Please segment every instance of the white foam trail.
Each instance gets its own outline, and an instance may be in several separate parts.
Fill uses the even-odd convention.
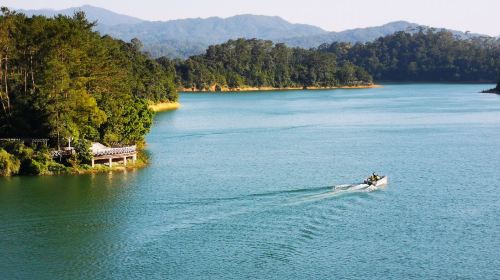
[[[333,187],[331,191],[313,195],[308,195],[288,200],[290,201],[284,205],[296,205],[308,202],[312,202],[330,198],[340,196],[345,194],[354,193],[372,192],[373,191],[378,190],[378,188],[374,186],[370,186],[366,184],[360,184],[356,185],[340,185]]]
[[[299,205],[305,203],[318,201],[352,193],[372,192],[379,188],[362,184],[359,185],[341,185],[333,187],[328,191],[319,193],[292,197],[286,199],[284,197],[275,202],[275,198],[271,201],[266,200],[249,202],[252,197],[273,197],[278,196],[297,191],[289,191],[253,195],[246,197],[242,197],[218,200],[216,204],[210,205],[206,205],[206,215],[195,217],[191,217],[189,211],[182,213],[185,217],[173,222],[167,226],[162,222],[156,225],[156,230],[151,229],[150,234],[150,238],[163,235],[168,232],[176,230],[189,228],[201,225],[215,222],[236,216],[267,211],[281,207]],[[233,211],[220,211],[218,207],[222,204],[226,206],[233,204]],[[326,187],[311,189],[316,192]],[[298,192],[306,191],[310,189],[298,190]]]

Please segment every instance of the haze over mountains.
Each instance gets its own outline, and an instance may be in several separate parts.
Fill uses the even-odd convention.
[[[18,9],[17,11],[25,14],[29,16],[36,15],[43,15],[49,17],[55,16],[59,14],[71,16],[77,11],[84,11],[86,14],[88,19],[92,21],[98,21],[100,25],[107,25],[132,24],[136,24],[144,21],[134,17],[116,13],[112,11],[103,8],[87,5],[79,7],[74,7],[66,9],[60,10],[45,9],[35,10],[26,10]]]
[[[136,38],[140,39],[144,45],[144,49],[154,57],[165,56],[183,58],[193,55],[203,53],[209,45],[221,43],[230,39],[243,38],[254,38],[271,40],[275,42],[281,42],[293,47],[300,47],[309,48],[316,47],[324,43],[331,43],[336,41],[351,42],[365,42],[374,40],[380,37],[400,31],[415,31],[419,28],[430,28],[421,25],[404,21],[391,22],[381,26],[354,29],[338,32],[330,32],[315,26],[304,24],[293,24],[277,16],[239,15],[227,18],[212,17],[204,19],[199,18],[164,21],[148,21],[129,16],[116,13],[102,8],[87,5],[80,7],[70,8],[62,10],[17,10],[28,15],[44,15],[50,17],[60,14],[72,16],[78,10],[85,12],[89,20],[98,22],[96,29],[103,34],[107,34],[126,41]],[[484,36],[479,34],[471,34],[458,31],[451,31],[457,36],[464,38],[478,36]]]

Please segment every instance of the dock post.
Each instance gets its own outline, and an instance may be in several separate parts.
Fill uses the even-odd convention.
[[[92,157],[91,164],[92,168],[96,167],[95,166],[95,162],[93,158]]]
[[[124,165],[125,167],[127,164],[127,158],[125,155],[123,159]]]
[[[109,167],[112,167],[112,159],[110,156],[109,161]]]

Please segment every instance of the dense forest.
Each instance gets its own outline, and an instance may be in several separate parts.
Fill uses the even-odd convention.
[[[350,62],[365,69],[373,76],[376,81],[466,82],[490,82],[495,81],[500,69],[500,39],[475,37],[470,39],[461,39],[456,37],[450,32],[446,31],[420,30],[420,32],[410,33],[400,32],[380,38],[372,42],[355,44],[343,43],[324,44],[317,49],[323,52],[333,54],[342,62]]]
[[[314,49],[291,48],[281,43],[275,44],[270,41],[254,39],[245,39],[231,40],[223,44],[210,46],[204,54],[191,57],[184,61],[177,60],[168,64],[174,63],[177,76],[177,83],[183,88],[195,90],[206,90],[235,89],[245,87],[273,87],[277,88],[296,87],[329,87],[345,85],[357,85],[370,84],[372,80],[398,82],[489,82],[496,81],[497,73],[500,73],[500,39],[485,37],[464,38],[442,30],[422,29],[418,32],[398,32],[378,39],[372,42],[355,44],[340,42],[322,45]]]
[[[137,40],[127,43],[104,36],[92,31],[93,24],[86,20],[83,13],[77,13],[72,17],[59,16],[52,18],[37,16],[29,18],[3,9],[3,14],[0,18],[0,97],[1,104],[0,123],[1,137],[47,137],[59,141],[69,136],[108,143],[113,142],[131,143],[141,140],[151,124],[151,116],[146,103],[178,99],[174,83],[175,73],[167,70],[160,64],[141,53],[141,45]]]
[[[193,56],[185,61],[177,61],[176,66],[178,80],[184,88],[196,90],[220,89],[226,87],[230,89],[245,87],[273,87],[277,88],[296,87],[329,87],[345,85],[361,85],[372,83],[372,77],[364,70],[346,61],[338,63],[335,54],[313,50],[309,50],[298,48],[290,48],[283,44],[275,44],[270,41],[254,39],[229,40],[223,44],[210,46],[204,55]]]
[[[142,141],[144,136],[149,130],[152,123],[152,112],[148,109],[148,104],[163,101],[174,101],[178,98],[174,82],[175,74],[173,69],[167,69],[141,52],[141,44],[137,40],[127,43],[92,31],[94,24],[88,21],[82,12],[76,13],[73,17],[59,16],[48,18],[40,16],[28,17],[3,8],[0,21],[0,138],[50,138],[49,145],[53,147],[65,146],[70,137],[76,144],[80,141],[99,141],[106,144],[117,143],[124,144],[134,144]],[[10,154],[19,159],[29,159],[31,163],[50,162],[46,153],[38,153],[47,147],[39,147],[34,150],[21,144],[6,143],[0,150],[0,164],[4,171],[9,169],[5,166]]]

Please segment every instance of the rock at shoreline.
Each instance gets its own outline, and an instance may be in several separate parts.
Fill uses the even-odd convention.
[[[500,94],[500,85],[496,85],[498,86],[495,88],[494,88],[487,90],[482,91],[482,93],[489,93]]]

